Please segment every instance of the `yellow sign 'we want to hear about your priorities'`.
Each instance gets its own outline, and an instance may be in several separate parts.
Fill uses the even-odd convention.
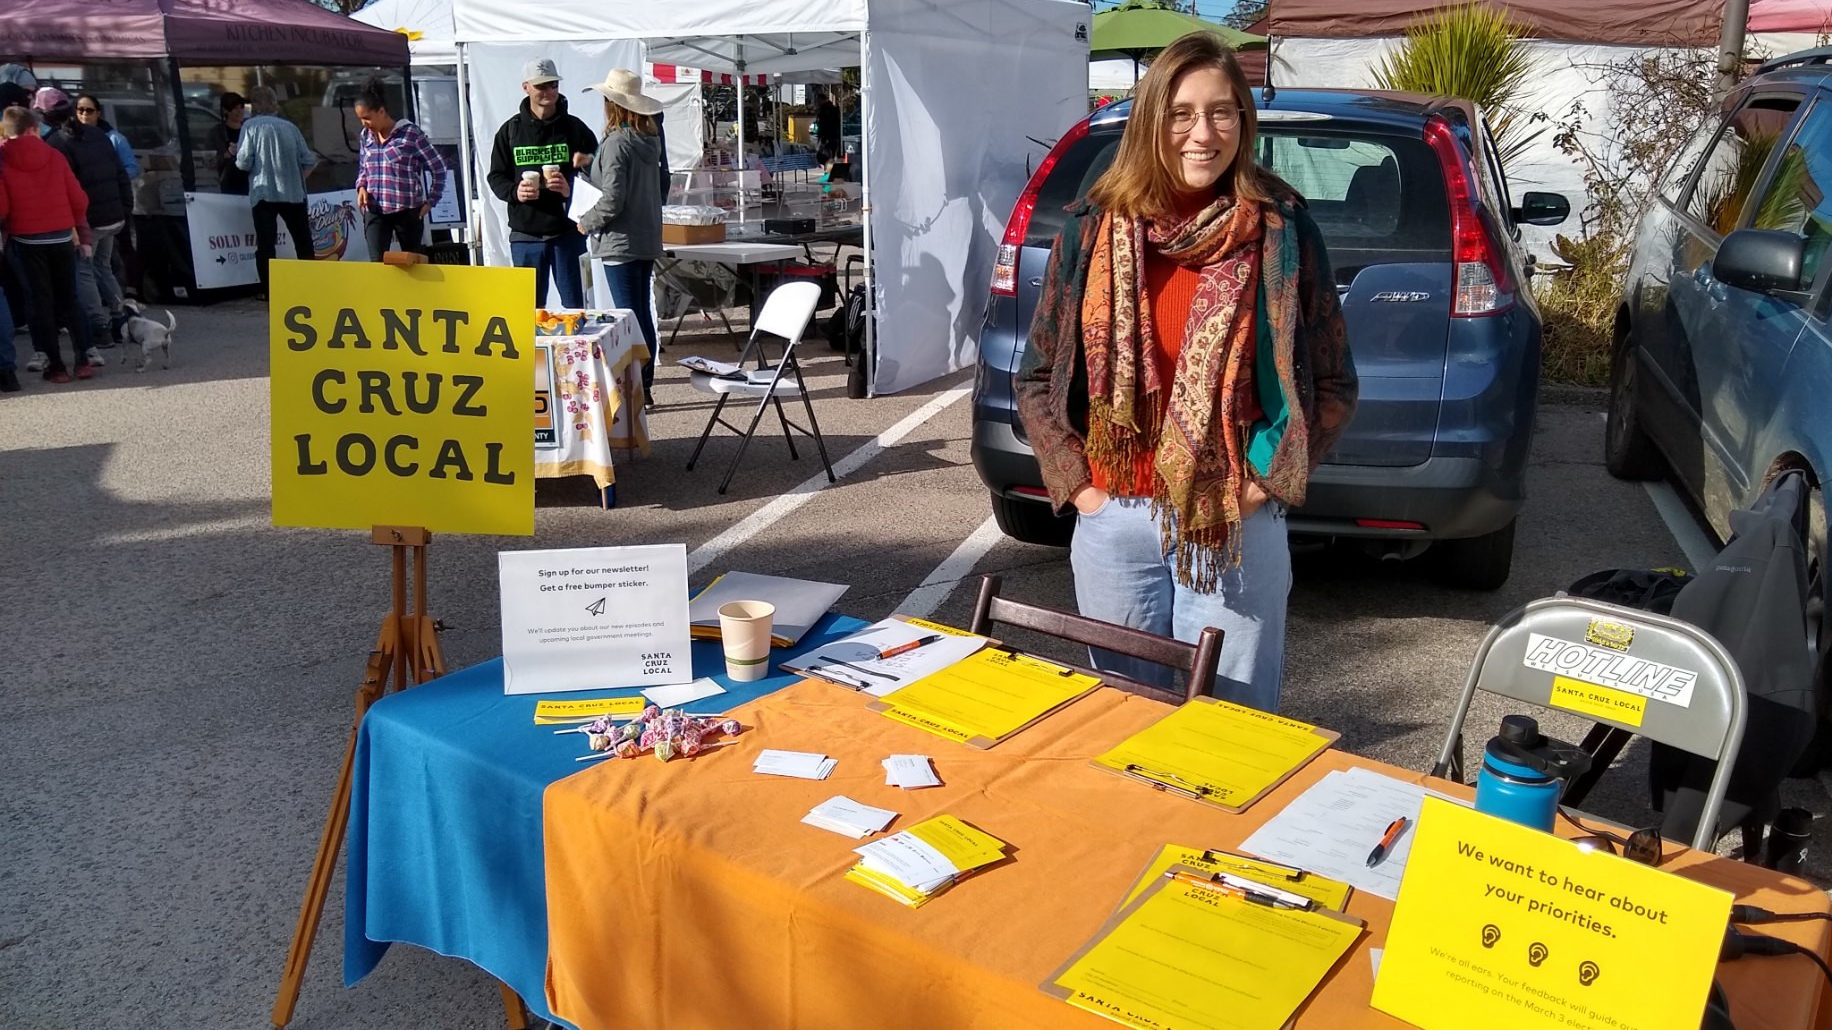
[[[1419,821],[1372,998],[1373,1006],[1427,1030],[1499,1026],[1517,1030],[1668,1030],[1699,1025],[1733,899],[1724,891],[1428,796]]]
[[[362,529],[379,524],[417,525],[437,531],[525,535],[533,533],[533,446],[528,401],[534,382],[532,273],[526,269],[423,265],[406,268],[371,264],[274,261],[270,308],[272,490],[275,525]]]

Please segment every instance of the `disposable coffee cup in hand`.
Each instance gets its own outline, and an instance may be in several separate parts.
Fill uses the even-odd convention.
[[[768,675],[774,605],[763,601],[742,600],[725,603],[718,609],[722,644],[728,677],[734,681],[747,682],[759,680]]]
[[[546,164],[542,166],[542,171],[545,176],[551,176],[557,174],[561,171],[561,166],[557,164]]]
[[[523,172],[521,177],[524,183],[538,185],[541,180],[541,173],[531,169]]]

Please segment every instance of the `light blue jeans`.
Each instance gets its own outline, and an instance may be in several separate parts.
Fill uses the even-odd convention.
[[[1215,626],[1225,633],[1213,693],[1218,698],[1276,713],[1282,684],[1286,611],[1292,580],[1285,512],[1277,502],[1269,502],[1242,523],[1241,565],[1223,573],[1215,593],[1203,594],[1176,582],[1174,555],[1166,556],[1148,498],[1113,498],[1091,514],[1078,514],[1070,553],[1079,611],[1083,615],[1194,643],[1204,627]],[[1163,666],[1092,648],[1092,666],[1150,684],[1171,686],[1171,671]]]
[[[93,230],[93,256],[85,260],[79,253],[77,263],[77,295],[80,308],[90,327],[92,344],[113,346],[112,319],[122,311],[122,291],[113,271],[112,263],[117,237],[125,225],[117,225],[109,228]]]

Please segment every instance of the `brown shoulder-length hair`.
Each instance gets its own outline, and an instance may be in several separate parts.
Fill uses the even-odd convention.
[[[613,131],[626,126],[641,134],[657,136],[658,130],[654,116],[637,114],[605,97],[604,104],[606,122],[604,131],[607,136]]]
[[[1237,135],[1238,147],[1231,167],[1221,180],[1237,199],[1260,203],[1270,198],[1253,157],[1257,131],[1257,117],[1250,86],[1230,47],[1218,35],[1203,30],[1186,34],[1161,51],[1137,86],[1129,117],[1112,165],[1101,175],[1090,190],[1087,198],[1105,209],[1129,217],[1157,217],[1173,212],[1180,178],[1165,154],[1174,83],[1187,71],[1208,67],[1220,68],[1228,79],[1241,112]]]

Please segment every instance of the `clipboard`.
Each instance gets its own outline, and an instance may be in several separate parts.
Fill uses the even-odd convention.
[[[1237,815],[1268,794],[1341,738],[1341,733],[1210,697],[1199,695],[1092,761],[1096,766],[1162,791],[1198,800]],[[1272,776],[1260,775],[1265,770],[1243,777],[1245,787],[1219,782],[1214,776],[1178,776],[1175,762],[1153,761],[1137,754],[1146,743],[1157,745],[1162,737],[1176,735],[1184,723],[1209,722],[1210,730],[1223,725],[1222,719],[1238,732],[1256,731],[1255,742],[1264,745],[1267,733],[1276,734],[1286,753]],[[1218,745],[1212,752],[1217,755],[1238,753],[1233,749]]]
[[[1045,994],[1123,1024],[1144,1027],[1146,1023],[1123,1017],[1127,1007],[1122,1000],[1093,998],[1090,1004],[1075,1000],[1076,989],[1058,983],[1143,908],[1169,888],[1205,890],[1197,885],[1186,887],[1168,874],[1178,872],[1202,877],[1202,871],[1183,865],[1173,865],[1132,902],[1124,906],[1107,919],[1085,943],[1053,970],[1039,986]],[[1275,921],[1289,920],[1299,924],[1316,920],[1313,925],[1332,926],[1353,934],[1340,941],[1342,950],[1324,967],[1316,971],[1316,980],[1279,1023],[1270,1026],[1288,1026],[1312,995],[1331,978],[1347,956],[1353,953],[1367,931],[1365,921],[1342,912],[1320,907],[1309,910],[1265,908],[1247,900],[1217,891],[1218,904],[1250,906],[1260,910],[1259,915],[1276,911]]]
[[[943,715],[917,705],[897,704],[895,691],[871,702],[867,707],[896,720],[981,750],[986,750],[1024,730],[1099,687],[1102,682],[1099,677],[1013,649],[997,646],[988,646],[964,660],[914,682],[911,686],[934,689],[938,677],[961,674],[961,670],[980,672],[979,665],[989,662],[1004,662],[1008,671],[1021,671],[1037,677],[1053,676],[1063,679],[1064,691],[1059,698],[1020,723],[1005,729],[995,737],[952,723]]]
[[[1187,845],[1165,844],[1145,865],[1127,893],[1114,908],[1118,911],[1141,895],[1164,871],[1181,866],[1205,875],[1225,873],[1274,892],[1304,897],[1323,907],[1343,911],[1354,894],[1353,886],[1292,865],[1268,861],[1219,849],[1200,849]]]
[[[995,639],[917,617],[894,614],[844,638],[833,641],[781,661],[779,668],[876,697],[917,681],[964,658],[983,647],[997,645]],[[886,642],[901,643],[926,635],[946,638],[945,642],[904,652],[889,659],[874,659],[875,647],[867,642],[859,654],[846,654],[848,648],[875,635],[880,637],[879,646]],[[894,630],[891,640],[885,640],[883,635]],[[834,661],[843,656],[848,660]]]

